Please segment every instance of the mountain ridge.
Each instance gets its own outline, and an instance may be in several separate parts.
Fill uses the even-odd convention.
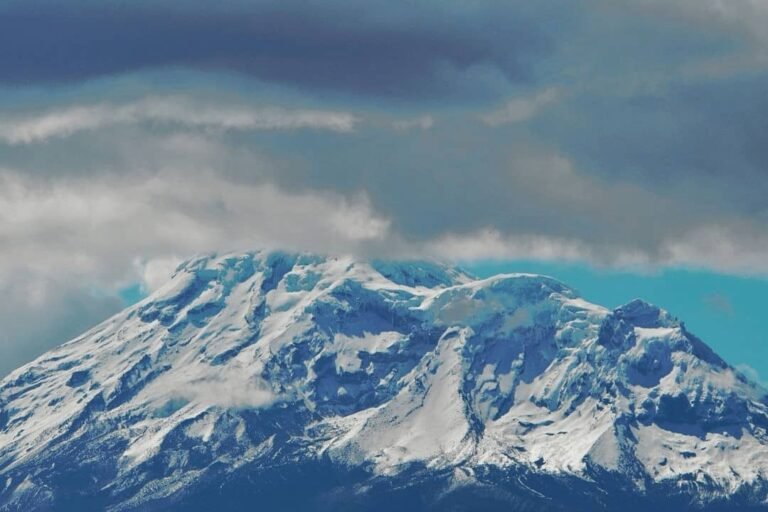
[[[0,510],[163,510],[218,499],[219,506],[245,489],[264,500],[290,500],[253,481],[256,474],[268,481],[297,479],[314,488],[303,507],[339,509],[340,499],[356,510],[377,510],[376,496],[401,496],[412,510],[472,503],[512,503],[542,509],[606,510],[626,497],[657,506],[665,500],[678,508],[766,507],[768,467],[768,409],[764,390],[746,379],[664,310],[638,299],[613,310],[591,304],[556,279],[528,274],[509,274],[479,280],[458,269],[435,262],[397,262],[276,252],[256,252],[194,258],[180,265],[170,282],[141,302],[11,374],[0,383]],[[307,484],[301,471],[314,475],[316,486]]]

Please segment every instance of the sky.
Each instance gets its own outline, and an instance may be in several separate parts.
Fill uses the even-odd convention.
[[[70,338],[157,288],[182,259],[202,252],[268,248],[399,258],[427,257],[459,262],[483,276],[492,271],[535,271],[550,274],[576,287],[589,299],[614,307],[639,295],[669,309],[725,357],[756,379],[768,378],[767,340],[759,325],[768,272],[768,128],[768,4],[760,0],[602,0],[353,2],[338,0],[224,1],[6,0],[0,4],[0,326],[0,375]]]

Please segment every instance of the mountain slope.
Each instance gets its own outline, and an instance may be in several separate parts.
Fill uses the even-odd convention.
[[[600,510],[619,506],[676,510],[686,507],[731,510],[764,507],[768,498],[768,411],[764,391],[746,380],[666,312],[639,300],[612,311],[586,302],[565,285],[547,277],[518,274],[477,280],[455,269],[431,263],[372,262],[275,252],[203,257],[182,264],[168,284],[147,299],[13,373],[0,384],[0,510],[241,510],[248,507],[270,510],[377,510],[399,501],[404,509],[497,510],[501,505],[534,510]]]

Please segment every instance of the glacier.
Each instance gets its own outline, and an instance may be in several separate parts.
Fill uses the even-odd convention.
[[[479,280],[457,268],[437,262],[375,260],[274,251],[199,256],[180,265],[168,283],[146,299],[8,375],[0,384],[0,511],[309,510],[533,510],[542,511],[649,510],[768,510],[768,397],[666,311],[639,299],[612,310],[590,303],[556,279],[530,274],[507,274]]]

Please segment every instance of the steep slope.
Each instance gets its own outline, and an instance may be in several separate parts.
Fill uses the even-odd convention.
[[[639,300],[612,311],[583,301],[573,290],[550,278],[519,274],[476,280],[460,271],[433,263],[372,262],[275,252],[203,257],[182,264],[166,286],[139,304],[11,374],[0,385],[0,510],[235,510],[378,509],[399,500],[407,511],[451,506],[456,510],[498,509],[502,504],[535,510],[589,510],[654,506],[671,510],[687,507],[732,510],[765,506],[768,495],[768,409],[763,391],[746,380],[666,312]]]

